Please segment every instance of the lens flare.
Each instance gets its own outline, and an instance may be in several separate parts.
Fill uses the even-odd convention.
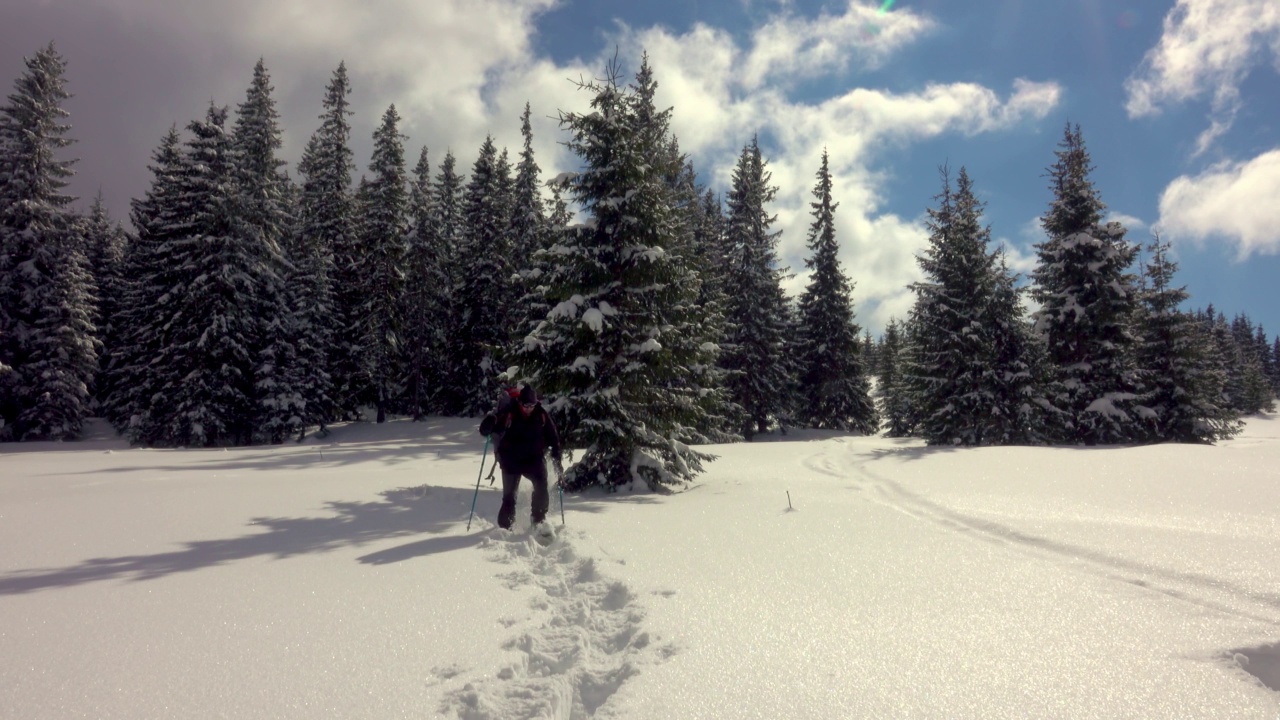
[[[879,9],[878,14],[883,15],[887,13],[891,9],[893,5],[895,0],[885,0]]]

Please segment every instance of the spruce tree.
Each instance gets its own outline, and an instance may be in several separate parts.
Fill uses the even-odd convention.
[[[701,311],[702,343],[719,354],[726,338],[728,298],[726,291],[725,266],[725,220],[718,196],[708,189],[699,194],[690,165],[683,181],[684,192],[690,195],[686,205],[686,221],[690,227],[690,263],[698,279],[695,304]],[[706,421],[698,429],[708,442],[733,442],[741,439],[741,430],[746,422],[746,411],[732,399],[728,384],[733,374],[716,362],[700,368]]]
[[[340,299],[334,284],[354,281],[345,264],[340,270],[337,259],[348,262],[354,249],[350,187],[354,165],[349,144],[350,128],[347,95],[349,88],[344,65],[339,65],[327,86],[320,126],[310,137],[298,167],[302,182],[296,215],[296,235],[290,255],[293,266],[293,280],[299,303],[295,316],[299,335],[297,356],[303,380],[304,426],[324,426],[351,406],[340,399],[348,397],[354,360],[346,340],[355,297],[354,289],[344,292]]]
[[[530,106],[527,102],[521,118],[521,131],[523,144],[516,169],[510,213],[512,256],[521,259],[522,263],[531,266],[534,253],[543,247],[545,238],[546,208],[541,194],[540,169],[536,161],[532,145],[533,140],[530,118]]]
[[[989,435],[996,410],[992,367],[995,351],[983,322],[996,289],[992,257],[987,250],[991,231],[980,224],[982,207],[975,195],[966,170],[962,167],[953,190],[948,168],[941,168],[943,188],[937,197],[938,207],[928,209],[929,245],[917,260],[927,279],[912,286],[918,296],[910,318],[917,331],[915,361],[908,373],[920,415],[920,434],[929,444],[983,445],[993,442]]]
[[[730,288],[726,337],[719,364],[729,372],[728,385],[732,399],[745,410],[747,419],[741,431],[747,439],[767,430],[771,421],[784,419],[794,387],[794,368],[788,341],[790,325],[789,308],[781,285],[786,270],[779,268],[776,248],[780,231],[770,230],[776,219],[765,207],[776,197],[777,188],[769,184],[771,177],[761,153],[757,138],[744,147],[735,168],[728,203],[726,230],[726,277]]]
[[[547,395],[568,446],[586,451],[564,477],[569,490],[598,485],[610,488],[640,479],[656,490],[692,478],[711,457],[688,446],[703,421],[693,366],[714,361],[713,349],[689,343],[697,334],[696,279],[678,249],[680,241],[666,169],[653,162],[666,145],[670,110],[656,111],[649,93],[619,86],[613,67],[606,78],[582,86],[593,94],[590,113],[562,112],[561,123],[571,134],[566,146],[580,158],[583,171],[563,176],[562,186],[586,217],[582,225],[566,228],[551,252],[557,258],[547,277],[545,297],[552,309],[518,349],[519,372]],[[649,73],[646,61],[637,77],[642,88]]]
[[[906,374],[919,434],[930,444],[989,445],[1037,440],[1034,372],[1030,360],[1030,333],[1021,318],[1022,309],[1014,279],[1009,275],[1001,253],[989,251],[990,229],[981,223],[984,206],[978,199],[966,169],[961,167],[953,190],[947,168],[942,169],[943,185],[938,207],[929,210],[930,242],[924,254],[918,258],[927,280],[913,286],[918,296],[910,318],[913,330],[911,361]]]
[[[404,315],[403,345],[406,365],[406,381],[405,396],[409,411],[416,420],[439,409],[438,395],[443,375],[444,349],[447,342],[446,307],[449,283],[443,252],[435,223],[436,202],[431,180],[428,150],[423,148],[414,170],[409,203],[412,226],[407,239],[406,278],[403,297]]]
[[[51,44],[25,60],[26,71],[14,82],[14,91],[0,112],[0,364],[10,369],[0,374],[0,437],[12,439],[74,439],[91,409],[89,391],[97,370],[98,343],[93,322],[95,307],[92,282],[84,252],[83,227],[69,206],[75,199],[63,192],[75,161],[58,158],[59,151],[72,144],[63,103],[70,98],[64,76],[66,63]]]
[[[1117,222],[1099,225],[1105,207],[1089,177],[1093,167],[1079,128],[1067,125],[1055,164],[1048,169],[1054,199],[1041,221],[1049,240],[1037,245],[1038,264],[1033,274],[1033,297],[1042,304],[1036,316],[1036,330],[1045,338],[1049,360],[1054,370],[1054,383],[1049,400],[1062,416],[1059,439],[1071,443],[1100,444],[1129,442],[1141,439],[1144,430],[1135,401],[1142,384],[1135,365],[1133,324],[1139,293],[1130,270],[1138,249],[1125,240],[1125,229]]]
[[[360,325],[361,306],[364,301],[357,205],[352,189],[352,178],[356,165],[350,146],[349,95],[351,88],[344,63],[340,63],[326,88],[320,127],[312,137],[313,154],[304,158],[300,169],[304,178],[301,225],[303,237],[315,262],[328,266],[330,275],[328,285],[331,309],[324,323],[312,325],[318,342],[327,342],[327,366],[330,377],[334,419],[357,419],[367,382],[363,374],[366,348],[361,344],[365,335]],[[326,300],[318,287],[313,304],[318,312]]]
[[[151,442],[159,432],[151,411],[151,399],[159,390],[160,379],[152,366],[169,340],[171,329],[166,312],[159,312],[171,298],[176,257],[177,239],[184,230],[186,214],[181,199],[182,189],[180,182],[185,165],[182,153],[181,138],[176,127],[171,127],[153,154],[152,181],[145,197],[131,201],[131,220],[136,233],[126,249],[122,262],[122,284],[116,328],[106,371],[108,389],[103,412],[117,429],[135,443]]]
[[[1189,297],[1184,287],[1175,287],[1172,282],[1178,266],[1168,255],[1169,245],[1155,233],[1148,248],[1151,253],[1145,275],[1148,286],[1143,298],[1146,311],[1139,355],[1141,364],[1151,375],[1143,405],[1152,410],[1152,439],[1180,442],[1212,442],[1234,436],[1241,428],[1238,418],[1223,402],[1226,379],[1217,354],[1211,346],[1211,336],[1204,331],[1203,324],[1178,308]]]
[[[88,267],[92,275],[97,304],[93,321],[101,349],[98,360],[98,371],[94,383],[95,404],[100,412],[111,392],[108,370],[113,361],[113,352],[119,345],[120,319],[118,315],[121,309],[124,292],[123,260],[129,237],[118,223],[113,222],[108,212],[101,192],[99,192],[90,208],[85,227],[85,248]]]
[[[158,273],[161,286],[167,289],[168,301],[161,305],[168,334],[152,366],[159,389],[151,398],[152,435],[146,442],[184,446],[208,446],[249,443],[253,440],[257,392],[255,386],[256,352],[262,340],[260,291],[269,283],[269,268],[262,263],[262,249],[246,222],[232,137],[225,127],[227,109],[211,106],[204,120],[192,122],[179,177],[177,216],[182,217],[167,254],[172,265]]]
[[[905,338],[902,325],[895,319],[891,319],[887,325],[879,351],[879,410],[884,422],[885,432],[888,437],[906,437],[914,432],[913,414],[909,402],[909,394],[903,375],[903,366],[906,360]]]
[[[993,354],[991,370],[994,413],[987,434],[992,444],[1042,444],[1050,441],[1049,421],[1050,405],[1045,395],[1051,379],[1044,345],[1026,319],[1022,301],[1023,289],[1017,286],[1017,277],[1009,271],[1004,253],[997,250],[995,257],[993,293],[982,323],[989,335]]]
[[[283,256],[286,233],[290,230],[289,183],[281,168],[286,164],[276,156],[282,144],[272,87],[263,60],[259,58],[244,102],[239,105],[232,138],[235,154],[236,181],[241,195],[239,201],[246,250],[255,271],[253,312],[258,326],[250,348],[254,372],[255,428],[261,439],[276,443],[293,434],[301,438],[305,431],[306,413],[303,392],[306,371],[299,362],[299,346],[303,341],[299,319],[299,288],[284,285],[294,270]]]
[[[511,256],[517,259],[517,304],[512,313],[510,342],[519,344],[534,322],[544,316],[547,309],[541,300],[540,283],[546,264],[546,259],[543,253],[550,245],[551,234],[547,215],[548,207],[541,194],[540,170],[533,153],[530,106],[527,102],[520,121],[523,143],[511,197],[510,232],[512,247]]]
[[[852,284],[842,270],[838,255],[839,247],[835,234],[834,213],[839,204],[833,201],[828,155],[824,148],[811,205],[814,219],[809,231],[808,246],[812,254],[805,263],[812,272],[810,281],[800,299],[800,339],[797,350],[800,365],[799,388],[802,403],[797,420],[807,426],[873,434],[878,430],[879,417],[870,396],[870,387],[863,361],[863,347],[859,339],[860,328],[855,322],[852,297]]]
[[[513,262],[510,228],[510,207],[498,151],[491,138],[487,136],[481,147],[465,190],[461,214],[462,230],[457,256],[459,271],[453,287],[448,350],[445,412],[450,415],[475,416],[490,410],[499,387],[497,377],[505,368],[501,359],[508,345],[517,310],[518,287],[511,279],[518,269]]]
[[[407,174],[403,148],[404,136],[397,130],[400,118],[393,104],[384,114],[381,126],[373,133],[374,149],[369,169],[372,175],[365,188],[359,266],[363,280],[361,285],[363,301],[360,307],[358,328],[363,332],[370,400],[375,404],[378,423],[386,422],[386,414],[400,394],[401,295],[404,284],[405,238],[408,227],[408,197]]]

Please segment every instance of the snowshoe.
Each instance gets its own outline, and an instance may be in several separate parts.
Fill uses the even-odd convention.
[[[536,524],[531,528],[534,539],[541,545],[549,545],[556,537],[556,531],[552,525],[544,521]]]

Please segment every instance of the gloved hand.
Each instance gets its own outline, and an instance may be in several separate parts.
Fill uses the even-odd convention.
[[[482,436],[489,436],[493,431],[494,427],[496,424],[496,418],[492,415],[486,415],[482,420],[479,427],[479,431]]]

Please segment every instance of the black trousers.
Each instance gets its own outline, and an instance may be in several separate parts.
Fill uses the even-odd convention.
[[[498,525],[505,529],[511,528],[514,520],[517,490],[522,477],[527,477],[533,484],[531,511],[531,518],[533,525],[545,521],[549,504],[548,477],[545,463],[540,457],[537,461],[510,468],[502,467],[503,498],[498,517]]]

